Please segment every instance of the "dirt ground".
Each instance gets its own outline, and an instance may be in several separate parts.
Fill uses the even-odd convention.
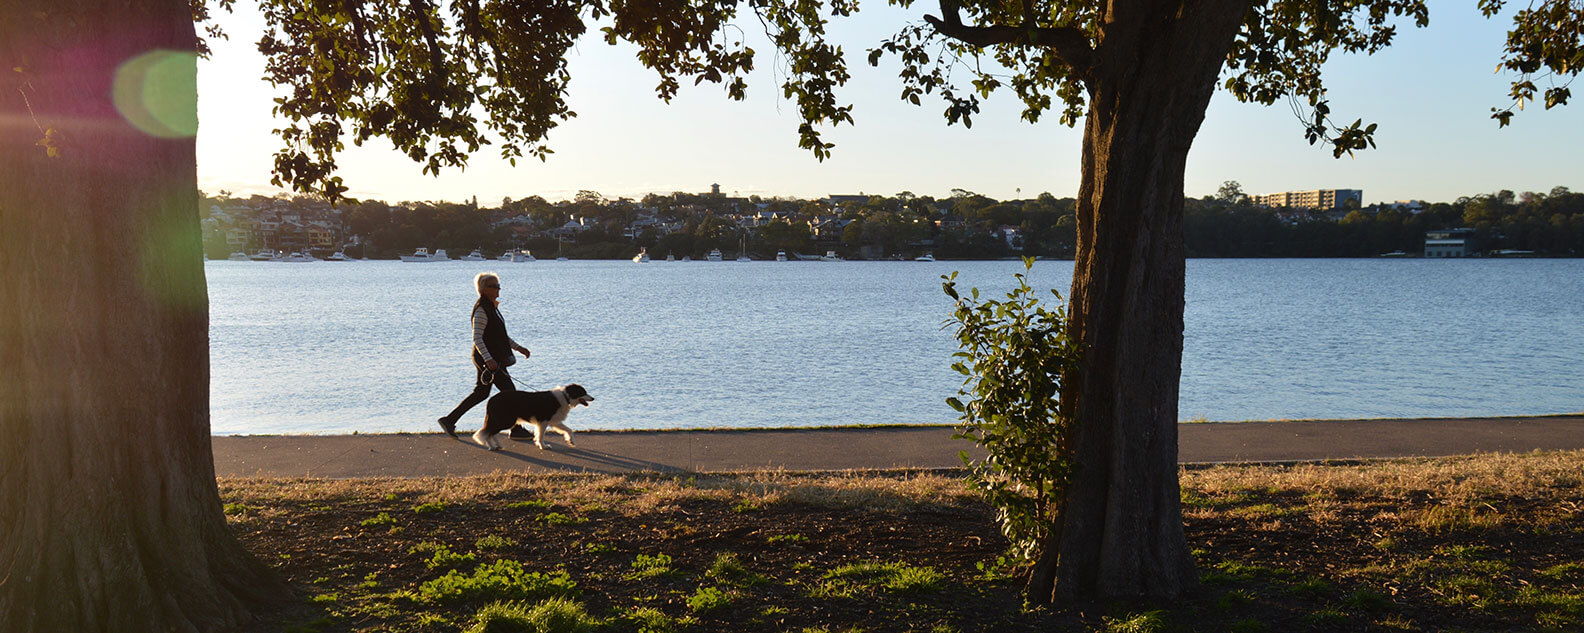
[[[1025,609],[1016,572],[996,564],[1005,547],[990,509],[968,491],[957,474],[895,473],[792,475],[781,473],[724,477],[523,475],[441,480],[222,480],[221,489],[235,532],[254,554],[272,565],[299,590],[299,602],[265,616],[261,631],[484,631],[482,609],[501,600],[529,605],[555,597],[570,598],[587,614],[590,629],[608,631],[970,632],[975,631],[1584,631],[1584,452],[1539,455],[1290,467],[1229,467],[1184,471],[1184,526],[1203,581],[1190,597],[1171,605],[1111,604]]]

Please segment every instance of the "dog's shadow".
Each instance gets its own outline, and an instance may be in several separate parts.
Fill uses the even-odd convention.
[[[530,443],[525,443],[528,448],[521,452],[504,449],[491,452],[541,468],[553,470],[587,472],[615,472],[636,471],[681,472],[686,469],[657,462],[642,460],[597,450],[561,445],[554,445],[548,449],[539,449]],[[587,463],[571,463],[538,457],[534,454],[555,455],[564,456]]]

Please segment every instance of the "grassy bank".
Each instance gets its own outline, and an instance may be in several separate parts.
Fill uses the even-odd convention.
[[[233,527],[248,547],[301,589],[299,603],[269,616],[262,631],[786,631],[793,632],[1158,631],[1576,631],[1584,628],[1584,451],[1339,465],[1221,466],[1183,471],[1185,526],[1203,577],[1202,587],[1179,605],[1098,605],[1060,610],[1022,608],[1017,578],[994,565],[1002,546],[989,510],[948,473],[699,476],[507,475],[453,479],[299,480],[224,479],[220,486]]]

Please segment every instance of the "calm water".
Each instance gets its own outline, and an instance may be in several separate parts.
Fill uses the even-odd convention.
[[[513,338],[534,352],[511,373],[535,390],[578,381],[598,400],[570,420],[578,428],[768,427],[868,423],[950,423],[956,416],[944,403],[962,383],[949,367],[954,341],[940,326],[952,308],[938,276],[958,269],[960,286],[1004,292],[1021,262],[661,263],[540,261],[532,263],[207,263],[211,307],[212,429],[219,434],[427,431],[471,389],[473,370],[467,356],[473,273],[494,269],[503,277],[502,310]],[[1512,415],[1584,411],[1584,260],[1193,260],[1189,262],[1181,417],[1215,420]],[[1033,269],[1033,284],[1067,291],[1072,262],[1041,262]],[[484,412],[481,404],[460,425],[473,429]]]

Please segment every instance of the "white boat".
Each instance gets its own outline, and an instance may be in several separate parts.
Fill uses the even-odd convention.
[[[744,253],[739,255],[736,259],[737,262],[750,262],[753,260]]]
[[[778,250],[776,256],[775,261],[779,262],[783,262],[788,261],[787,253],[783,250]]]
[[[914,261],[925,262],[932,262],[936,261],[932,253],[925,253],[925,254],[915,258]]]
[[[328,256],[327,261],[356,261],[355,259],[348,256],[342,251],[337,250],[329,258]]]
[[[1382,257],[1405,257],[1408,255],[1403,251],[1397,250],[1387,253],[1383,253],[1378,256]]]
[[[487,258],[484,257],[479,249],[473,249],[469,254],[460,258],[460,261],[478,262],[479,261],[487,261]]]
[[[673,255],[669,253],[664,261],[669,262],[673,262],[677,261]]]
[[[818,261],[835,262],[846,261],[839,256],[838,256],[834,250],[828,250],[826,254],[818,258]]]
[[[420,247],[416,250],[414,254],[401,256],[401,261],[406,262],[421,263],[425,263],[447,261],[451,261],[447,254],[445,249],[437,249],[434,253],[430,253],[429,249]]]
[[[529,251],[525,250],[509,250],[502,253],[498,258],[499,261],[513,263],[531,262],[536,261]]]
[[[691,256],[686,255],[679,261],[684,262],[691,262]]]
[[[739,257],[735,259],[738,262],[751,262],[752,260],[746,255],[746,236],[743,236],[740,241]]]
[[[647,252],[646,248],[641,248],[639,253],[631,259],[635,263],[647,263],[651,261],[651,259]]]
[[[562,248],[565,242],[561,242],[558,238],[558,254],[555,261],[569,261],[569,258],[562,254]]]
[[[723,261],[721,250],[717,249],[712,249],[707,256],[707,260],[713,262],[718,262]]]
[[[261,249],[249,257],[253,261],[272,261],[276,259],[280,256],[276,251],[268,249]]]
[[[299,251],[295,251],[283,257],[271,261],[276,261],[290,263],[305,263],[310,262],[321,261],[305,252]]]
[[[231,252],[228,258],[228,261],[251,261],[249,255],[241,251]]]

